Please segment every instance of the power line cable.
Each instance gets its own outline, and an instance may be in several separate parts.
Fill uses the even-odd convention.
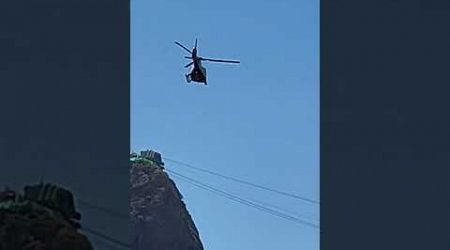
[[[243,203],[241,202],[247,203],[244,205],[249,205],[254,207],[255,205],[259,207],[258,209],[270,210],[269,214],[273,212],[277,213],[284,212],[280,215],[284,217],[286,215],[301,221],[312,224],[312,223],[305,221],[288,214],[293,214],[293,212],[277,206],[263,202],[259,201],[253,201],[248,199],[244,199],[239,197],[232,194],[226,193],[230,196],[234,196],[230,199]],[[129,220],[131,217],[126,214],[111,210],[111,209],[95,205],[89,202],[79,199],[77,199],[79,205],[83,206],[87,208],[96,210],[104,213],[114,217],[125,219]],[[183,175],[171,170],[166,170],[172,173],[178,177],[185,178],[184,181],[187,181],[196,186],[199,187],[199,182],[193,179]],[[206,184],[200,183],[202,185],[206,185],[201,188],[204,188],[206,186],[208,190],[216,193],[219,192],[223,197],[225,192],[218,189],[210,186]],[[280,210],[280,212],[270,208],[271,207]],[[299,216],[304,218],[306,217],[295,214],[295,216]],[[225,198],[231,198],[227,197]]]
[[[249,198],[249,201],[251,201],[255,203],[259,203],[260,205],[268,207],[273,209],[278,210],[285,213],[290,214],[293,216],[297,216],[296,217],[308,220],[316,220],[310,217],[312,216],[308,216],[300,214],[297,212],[295,212],[279,206],[258,200],[250,200]]]
[[[123,219],[125,219],[129,220],[131,218],[126,214],[111,210],[111,209],[95,205],[91,203],[81,199],[76,199],[78,204],[84,207],[102,212],[111,216]],[[123,242],[117,240],[107,235],[97,231],[84,226],[81,229],[81,230],[91,234],[100,238],[108,242],[119,246],[120,247],[129,249],[130,247],[131,246]],[[111,246],[108,247],[111,248]]]
[[[307,198],[294,194],[283,191],[278,190],[261,185],[252,183],[251,182],[240,179],[233,177],[228,176],[215,172],[202,168],[197,167],[186,163],[169,158],[165,157],[163,157],[164,160],[180,165],[184,166],[203,172],[236,182],[250,186],[268,191],[282,195],[300,200],[301,200],[314,204],[320,204],[320,202],[319,201]]]
[[[131,219],[130,215],[123,213],[115,211],[111,209],[95,205],[91,203],[81,199],[77,199],[77,203],[82,206],[87,208],[99,211],[114,217],[130,220]]]
[[[244,199],[234,195],[217,189],[210,186],[194,180],[189,178],[184,178],[181,176],[175,176],[178,178],[198,187],[212,192],[225,197],[232,200],[268,213],[297,223],[304,224],[315,228],[319,228],[319,226],[315,224],[295,217],[263,206],[247,199]]]
[[[122,213],[103,207],[96,205],[93,204],[84,200],[78,199],[77,198],[77,203],[82,206],[86,208],[96,210],[105,214],[115,217],[128,220],[131,218],[128,214]],[[259,201],[254,201],[254,200],[250,202],[256,203],[260,203],[258,204],[275,209],[277,209],[285,213],[290,214],[295,214],[295,216],[302,217],[305,219],[312,219],[301,215],[294,213],[296,212],[289,211],[285,209],[275,205]]]
[[[278,210],[285,213],[297,216],[297,217],[308,220],[316,220],[309,216],[305,216],[293,211],[289,211],[289,210],[279,206],[265,202],[263,202],[259,200],[258,201],[254,200],[248,200],[254,203],[258,203],[263,206],[265,206],[273,209]]]
[[[178,173],[172,170],[166,169],[166,171],[172,173],[177,177],[193,185],[220,195],[224,197],[240,203],[246,205],[250,206],[273,215],[299,223],[314,227],[319,229],[319,226],[315,224],[298,218],[288,214],[291,213],[279,207],[270,204],[264,203],[259,201],[257,202],[242,198],[237,196],[218,189],[186,176]],[[79,205],[105,213],[115,217],[126,219],[130,219],[129,215],[112,210],[104,207],[98,206],[86,201],[79,199],[77,199]],[[105,239],[114,239],[105,235],[101,235],[101,233],[90,230],[90,233],[96,234],[96,235]],[[268,207],[272,206],[278,209],[284,212],[277,211]],[[124,246],[123,243],[119,243],[119,245]],[[87,232],[90,229],[86,229]]]
[[[131,245],[123,242],[119,240],[113,238],[105,234],[87,227],[83,226],[81,229],[81,230],[98,237],[102,239],[111,243],[113,243],[118,246],[129,249],[131,248]]]
[[[114,243],[111,243],[101,239],[100,240],[93,242],[92,241],[93,248],[94,246],[96,250],[109,250],[124,249],[124,247],[115,245]]]
[[[315,228],[321,228],[315,224],[295,217],[266,207],[257,203],[251,201],[247,199],[242,198],[227,192],[218,189],[191,178],[178,173],[172,170],[166,170],[180,179],[200,188],[214,193],[234,201],[254,208],[281,218],[283,218],[293,222],[306,225]]]

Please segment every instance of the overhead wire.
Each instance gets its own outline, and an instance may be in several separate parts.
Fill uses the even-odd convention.
[[[102,212],[111,216],[123,219],[127,219],[127,220],[131,218],[129,215],[115,211],[111,210],[111,209],[92,204],[93,203],[84,200],[78,199],[77,198],[77,203],[82,206],[86,208],[95,210],[101,212]],[[288,211],[285,209],[278,206],[272,205],[274,204],[269,204],[265,202],[250,200],[247,199],[248,201],[256,204],[257,203],[262,206],[269,207],[280,210],[286,214],[293,214],[293,212],[292,211]],[[168,172],[179,174],[174,171],[168,170],[167,170]],[[303,216],[301,216],[297,214],[294,216],[306,218]]]
[[[80,231],[84,231],[97,237],[121,247],[128,249],[132,248],[131,247],[131,245],[121,241],[113,238],[107,235],[96,230],[92,229],[88,227],[83,226]]]
[[[320,229],[319,225],[310,222],[291,215],[285,210],[281,212],[268,207],[276,207],[279,211],[284,209],[269,204],[258,201],[258,202],[243,198],[219,189],[184,175],[172,170],[166,169],[167,172],[171,173],[175,177],[197,187],[208,191],[231,200],[251,207],[272,215],[297,223]],[[295,198],[304,200],[307,199],[296,195],[255,184],[232,177],[227,176],[204,169],[198,168],[185,163],[170,159],[164,158],[165,160],[180,164],[186,165],[192,168],[218,176],[231,180],[281,194]],[[129,214],[122,213],[103,207],[95,205],[87,201],[81,199],[77,199],[79,205],[102,212],[111,216],[124,219],[130,219]],[[116,245],[126,248],[130,248],[129,244],[120,241],[98,231],[83,226],[84,231]],[[319,203],[312,200],[308,200],[313,203]]]
[[[234,201],[254,208],[259,210],[284,219],[300,224],[315,228],[320,228],[318,225],[310,222],[282,212],[269,208],[266,206],[259,204],[255,202],[235,195],[211,186],[194,179],[181,174],[175,171],[166,169],[166,171],[170,173],[175,177],[176,177],[193,185],[202,189],[207,190],[221,196]]]
[[[92,204],[93,203],[77,198],[77,204],[83,206],[83,207],[99,211],[114,217],[125,219],[129,220],[131,218],[130,215],[112,210],[112,209],[107,208]]]
[[[223,178],[229,180],[250,186],[257,188],[275,193],[292,198],[300,200],[314,204],[320,204],[320,202],[319,201],[304,197],[291,193],[283,191],[257,184],[244,180],[222,174],[215,172],[202,168],[194,166],[190,164],[186,163],[180,161],[165,157],[163,157],[164,160],[183,166],[199,171],[206,173]]]
[[[83,207],[90,209],[92,209],[114,217],[128,220],[132,217],[125,213],[121,213],[108,208],[95,205],[90,202],[84,200],[78,199],[77,198],[77,203]],[[265,202],[252,200],[251,202],[255,203],[259,203],[261,205],[275,209],[277,209],[285,213],[290,214],[296,214],[294,215],[298,217],[302,217],[305,219],[311,219],[304,216],[294,213],[296,212],[289,211],[281,207]]]
[[[107,241],[102,239],[101,239],[94,242],[92,242],[94,249],[99,250],[113,250],[120,249],[124,249],[126,248],[122,246],[118,246],[113,243]]]
[[[248,199],[251,201],[255,203],[259,203],[259,204],[273,209],[278,210],[285,213],[290,214],[299,218],[307,220],[316,220],[311,216],[307,216],[303,214],[300,214],[297,210],[297,212],[292,211],[280,206],[269,203],[264,201],[252,199],[253,200]]]
[[[118,212],[111,209],[95,205],[87,201],[77,198],[76,200],[78,205],[80,205],[83,207],[95,210],[103,213],[113,217],[130,220],[130,216],[126,215],[128,214]],[[85,226],[83,226],[80,230],[93,235],[103,240],[122,248],[130,249],[131,245],[113,238],[113,237],[107,235],[98,231]]]

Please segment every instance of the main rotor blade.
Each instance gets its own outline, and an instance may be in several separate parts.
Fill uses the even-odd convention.
[[[195,50],[197,47],[197,40],[196,38],[195,45]]]
[[[187,68],[193,64],[193,62],[188,63],[190,64],[185,65],[185,68]]]
[[[217,59],[201,58],[201,60],[205,61],[216,62],[231,63],[240,63],[240,61],[228,60]]]
[[[180,43],[176,41],[175,40],[175,44],[176,44],[187,51],[191,54],[192,54],[192,51],[191,51]]]
[[[194,59],[192,57],[186,56],[184,57],[187,59]]]

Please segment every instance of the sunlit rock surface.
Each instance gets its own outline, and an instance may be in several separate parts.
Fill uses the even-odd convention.
[[[204,250],[199,237],[199,234],[187,210],[180,194],[175,184],[164,171],[162,166],[154,161],[133,157],[131,163],[131,167],[130,171],[131,183],[130,197],[131,201],[131,214],[134,221],[135,228],[134,230],[135,234],[132,246],[133,250],[158,250],[162,249],[167,250]]]

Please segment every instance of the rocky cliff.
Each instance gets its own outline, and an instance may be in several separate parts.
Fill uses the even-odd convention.
[[[145,157],[140,158],[138,157],[132,159],[130,172],[131,182],[130,199],[131,197],[131,212],[135,227],[135,236],[132,245],[132,250],[204,250],[199,237],[199,234],[188,212],[180,194],[175,184],[164,171],[163,166],[156,161],[150,160]]]
[[[58,193],[66,194],[70,193],[55,186],[48,185],[44,186],[38,185],[30,188],[39,188],[40,197],[33,196],[33,192],[25,192],[23,196],[18,196],[14,191],[6,190],[0,193],[0,250],[93,250],[92,246],[86,237],[78,231],[79,223],[72,221],[71,214],[77,214],[79,219],[79,214],[73,211],[71,201],[72,197],[68,196],[63,200],[58,198]],[[48,194],[52,195],[43,195],[44,191]],[[60,204],[69,206],[57,206]],[[51,192],[46,192],[49,190],[54,190]]]

